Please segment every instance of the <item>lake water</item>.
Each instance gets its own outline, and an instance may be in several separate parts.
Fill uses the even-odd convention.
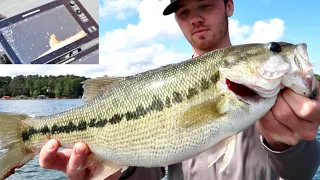
[[[64,111],[82,105],[84,101],[77,99],[75,100],[0,100],[0,112],[8,112],[25,113],[31,115],[40,116],[49,115]],[[8,180],[19,180],[23,179],[36,180],[68,180],[65,174],[55,170],[50,170],[39,168],[38,157],[37,155],[36,157],[28,163],[24,167],[17,169],[15,174],[9,177]],[[312,180],[320,180],[320,170],[319,168],[316,174]],[[320,138],[320,131],[318,131],[318,138]]]

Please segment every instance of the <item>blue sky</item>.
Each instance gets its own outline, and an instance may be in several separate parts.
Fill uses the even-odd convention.
[[[8,66],[4,69],[0,67],[0,76],[7,75],[13,76],[23,74],[55,75],[72,74],[84,76],[92,78],[105,75],[116,76],[124,76],[133,74],[162,66],[170,63],[174,63],[188,59],[192,54],[191,48],[189,44],[184,38],[172,15],[163,17],[162,12],[164,8],[169,2],[169,0],[99,0],[99,18],[100,42],[100,65],[89,65],[85,67],[77,65],[57,66],[50,65],[45,67],[41,66]],[[235,6],[235,11],[233,16],[229,18],[231,40],[233,44],[253,42],[284,41],[295,43],[307,43],[310,60],[314,65],[314,69],[317,74],[320,74],[320,53],[318,49],[320,38],[320,23],[319,19],[320,15],[318,8],[320,5],[320,0],[310,0],[306,1],[296,0],[234,0]]]
[[[317,73],[320,73],[320,52],[318,51],[320,36],[318,32],[320,32],[320,22],[317,17],[320,17],[320,12],[317,7],[320,7],[320,1],[316,0],[308,0],[308,3],[300,3],[307,1],[289,0],[235,0],[235,10],[234,15],[229,19],[238,20],[239,22],[240,26],[248,26],[252,27],[257,21],[262,21],[267,23],[272,19],[277,18],[284,21],[284,29],[281,38],[276,38],[276,40],[286,41],[294,43],[307,43],[310,60],[315,66]],[[139,15],[139,11],[132,8],[124,8],[128,15],[124,18],[118,19],[115,10],[118,7],[108,1],[99,0],[100,7],[113,6],[113,10],[109,9],[109,14],[102,16],[100,12],[100,37],[103,38],[106,32],[112,32],[120,28],[124,30],[126,29],[128,24],[136,25],[140,22]],[[191,49],[188,43],[181,34],[173,41],[168,38],[154,41],[165,46],[178,53],[192,54]],[[244,33],[240,35],[245,39],[249,37],[253,33]],[[270,40],[274,40],[271,36]],[[159,8],[161,7],[157,6],[155,7]],[[271,28],[277,28],[276,26]]]
[[[300,1],[302,0],[245,0],[241,1],[237,0],[235,2],[235,13],[233,17],[240,20],[243,24],[252,24],[256,21],[261,20],[267,20],[271,18],[279,18],[284,20],[286,29],[285,28],[284,34],[282,40],[294,43],[300,43],[302,42],[307,43],[309,53],[310,61],[314,62],[318,62],[317,66],[318,70],[317,72],[320,73],[319,65],[320,57],[320,49],[319,45],[320,37],[320,20],[319,22],[320,13],[319,9],[320,5],[320,1],[316,0]]]

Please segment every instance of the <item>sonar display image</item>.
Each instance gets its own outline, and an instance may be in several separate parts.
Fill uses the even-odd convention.
[[[69,44],[74,42],[86,36],[87,35],[78,23],[72,16],[68,10],[62,5],[55,8],[45,12],[34,15],[21,21],[6,27],[0,30],[4,36],[6,40],[22,63],[29,63],[46,55]]]

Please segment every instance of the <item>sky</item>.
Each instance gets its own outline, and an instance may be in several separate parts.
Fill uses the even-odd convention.
[[[34,74],[45,75],[58,75],[73,74],[93,78],[106,75],[113,76],[124,76],[131,75],[171,63],[176,63],[190,58],[192,54],[192,49],[181,32],[175,20],[173,15],[163,16],[162,11],[169,2],[169,0],[99,0],[99,6],[100,56],[100,65],[64,65],[34,65],[0,66],[0,76],[10,76]],[[263,43],[271,41],[284,41],[292,43],[306,43],[308,46],[309,57],[311,62],[314,66],[315,73],[320,74],[320,52],[318,47],[320,38],[320,22],[318,19],[320,12],[318,8],[320,5],[320,0],[310,0],[306,1],[296,0],[234,0],[235,10],[233,16],[229,18],[229,23],[231,42],[233,45],[245,43]]]

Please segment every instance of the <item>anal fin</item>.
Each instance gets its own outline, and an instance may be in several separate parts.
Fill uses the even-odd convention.
[[[236,141],[236,135],[234,135],[227,138],[226,138],[217,144],[212,148],[207,151],[209,153],[208,160],[208,167],[212,166],[215,163],[221,158],[222,162],[220,166],[219,173],[221,173],[228,165],[229,164],[234,152]],[[223,155],[223,160],[222,158]]]

